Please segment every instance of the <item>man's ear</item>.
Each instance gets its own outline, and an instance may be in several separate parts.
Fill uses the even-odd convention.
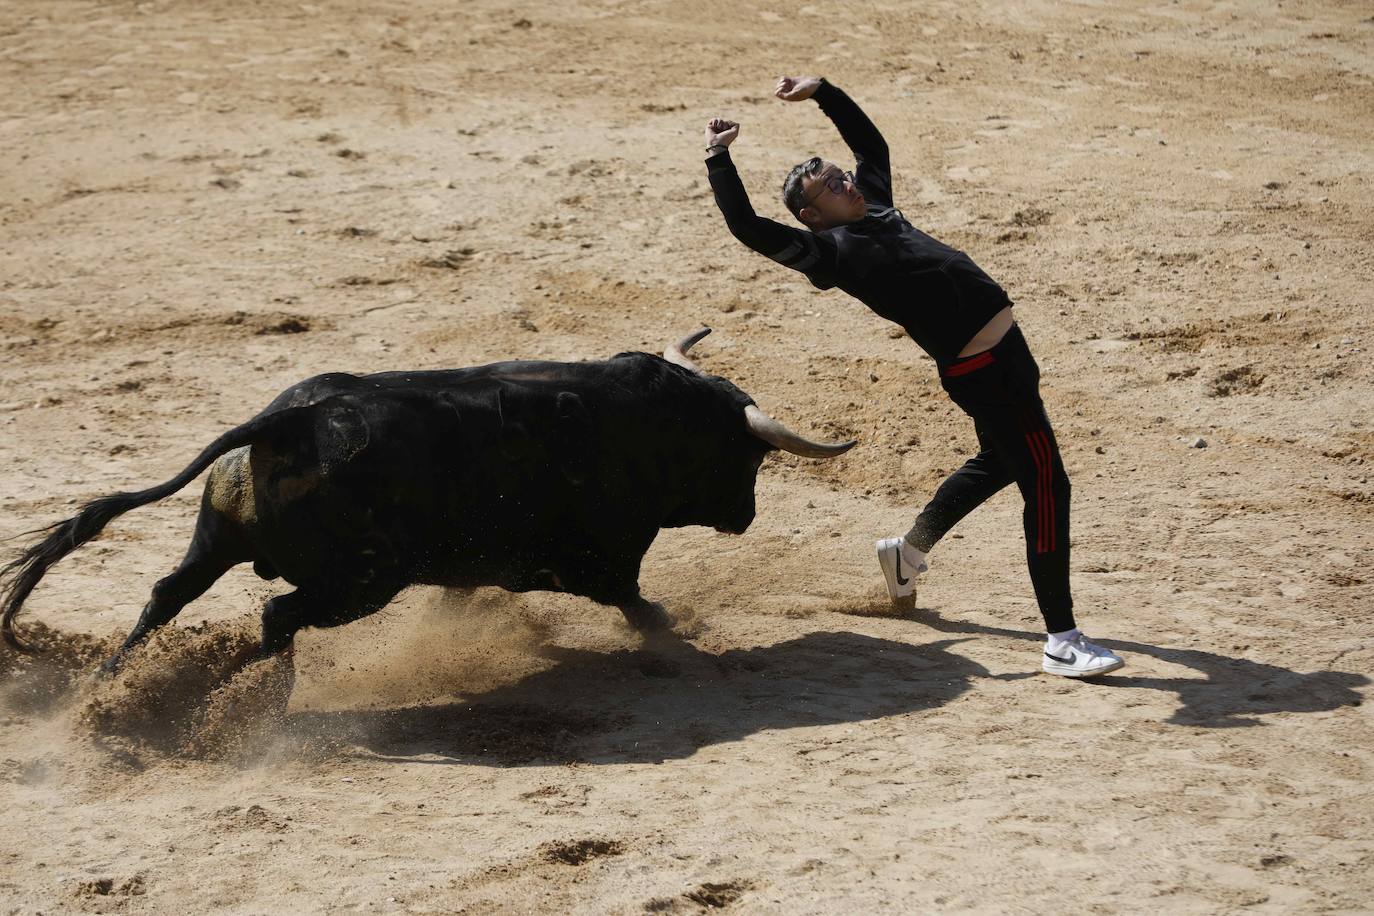
[[[799,220],[809,228],[815,229],[819,214],[817,211],[809,207],[803,207],[797,214]]]

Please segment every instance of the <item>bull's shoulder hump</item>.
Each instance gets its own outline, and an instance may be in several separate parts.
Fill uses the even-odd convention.
[[[628,381],[645,375],[661,373],[671,365],[657,356],[641,352],[625,352],[606,360],[573,362],[538,360],[511,360],[464,368],[390,371],[361,375],[337,372],[318,375],[300,382],[283,392],[269,405],[269,410],[315,404],[334,396],[398,392],[413,394],[428,391],[438,393],[498,387],[505,383],[535,388],[578,389],[584,386],[598,386],[615,379]]]

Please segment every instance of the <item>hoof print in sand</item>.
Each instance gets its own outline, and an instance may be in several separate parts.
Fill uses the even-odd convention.
[[[555,841],[544,844],[540,849],[541,857],[548,862],[577,866],[596,858],[618,855],[624,852],[624,846],[619,841],[593,838],[568,841]]]
[[[135,875],[121,881],[109,877],[76,880],[68,895],[74,900],[90,900],[103,897],[123,897],[142,896],[147,892],[143,875]]]
[[[731,906],[740,901],[746,892],[753,887],[751,882],[739,880],[720,883],[707,882],[677,897],[654,898],[643,905],[646,913],[684,914],[698,912],[702,909],[723,909]]]

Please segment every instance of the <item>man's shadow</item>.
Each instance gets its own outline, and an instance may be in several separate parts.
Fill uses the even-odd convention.
[[[606,652],[548,646],[543,652],[553,667],[483,693],[458,697],[462,684],[453,684],[454,699],[436,704],[393,709],[294,713],[287,726],[300,737],[347,743],[383,758],[436,763],[483,763],[497,765],[654,762],[685,757],[710,744],[736,741],[761,731],[857,722],[936,708],[969,690],[974,679],[989,676],[985,668],[948,650],[958,638],[917,646],[849,632],[818,632],[777,644],[713,653],[676,638],[663,638],[641,649]]]
[[[1368,685],[1371,679],[1361,674],[1337,671],[1298,672],[1284,667],[1192,649],[1160,647],[1124,640],[1100,640],[1101,644],[1124,653],[1152,657],[1167,663],[1180,665],[1202,673],[1205,678],[1133,676],[1131,658],[1125,654],[1127,665],[1124,671],[1091,680],[1094,685],[1119,689],[1152,689],[1176,693],[1182,705],[1165,720],[1168,724],[1214,728],[1252,727],[1265,724],[1257,717],[1274,712],[1321,712],[1362,704],[1363,698],[1357,688]],[[1002,636],[1041,643],[1043,634],[943,619],[933,610],[919,608],[903,616],[943,633]]]

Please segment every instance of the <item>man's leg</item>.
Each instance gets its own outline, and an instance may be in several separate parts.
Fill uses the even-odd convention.
[[[1071,631],[1075,626],[1069,576],[1069,535],[1070,485],[1049,420],[1040,401],[1036,400],[999,409],[984,418],[986,434],[996,455],[1016,482],[1024,500],[1023,522],[1029,571],[1040,610],[1049,633]]]
[[[916,519],[905,540],[918,551],[926,553],[960,521],[976,508],[1013,481],[1013,475],[1004,462],[999,459],[982,423],[975,418],[975,425],[980,451],[946,479]]]
[[[902,538],[883,538],[875,543],[878,559],[887,584],[890,598],[900,607],[914,602],[916,576],[928,570],[927,555],[934,545],[960,520],[1013,480],[1012,476],[996,456],[979,423],[975,418],[975,429],[978,435],[980,451],[946,479],[918,517],[912,529]]]
[[[1081,678],[1107,673],[1121,668],[1125,663],[1109,650],[1087,641],[1075,625],[1069,577],[1069,536],[1070,484],[1047,416],[1038,396],[1034,401],[997,411],[985,419],[986,432],[996,455],[1001,458],[1016,481],[1024,499],[1023,521],[1028,565],[1037,600],[1048,634],[1042,666],[1046,672]]]
[[[1048,418],[1040,401],[981,409],[975,423],[981,451],[946,479],[916,521],[905,540],[917,550],[926,553],[963,518],[1014,480],[1026,501],[1023,517],[1029,571],[1048,632],[1063,632],[1075,628],[1068,571],[1070,486]]]

